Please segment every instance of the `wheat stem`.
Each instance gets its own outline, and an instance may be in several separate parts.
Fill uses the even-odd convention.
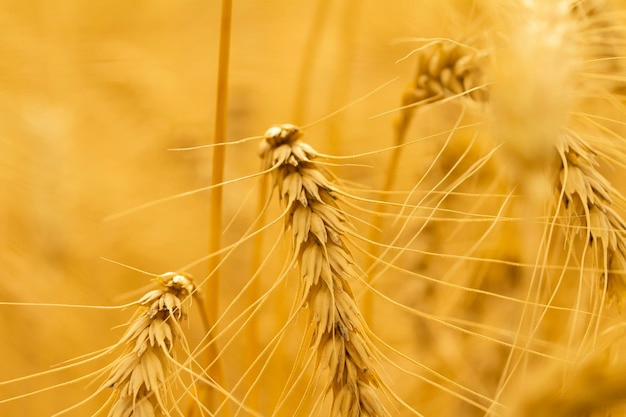
[[[248,305],[253,305],[256,301],[260,293],[260,282],[262,277],[261,266],[263,262],[263,256],[262,252],[264,240],[264,234],[260,233],[254,237],[250,266],[251,276],[256,277],[250,284],[250,290],[248,293]],[[252,363],[256,357],[259,343],[258,339],[259,325],[259,319],[257,315],[251,315],[246,327],[247,337],[246,355],[249,362]],[[255,223],[260,225],[265,224],[266,217],[267,193],[268,195],[266,178],[261,178],[259,182],[259,191],[257,199],[257,210],[260,214]],[[252,390],[249,397],[251,403],[256,405],[259,400],[259,392]],[[254,380],[254,376],[250,375],[248,379],[250,385]]]
[[[218,69],[214,139],[214,144],[225,142],[227,128],[228,102],[228,81],[230,54],[231,26],[232,18],[232,0],[222,0],[219,46]],[[209,254],[221,250],[222,218],[222,210],[223,198],[222,187],[213,187],[210,192],[209,231]],[[217,266],[220,261],[220,256],[209,258],[208,272],[213,274],[213,278],[209,281],[207,290],[209,298],[207,305],[208,309],[208,317],[211,322],[215,322],[219,311],[220,278]],[[224,176],[225,146],[215,146],[213,149],[211,185],[222,183]],[[210,371],[210,375],[220,386],[224,386],[225,378],[222,362],[220,359]],[[217,400],[207,386],[202,391],[208,407]],[[224,414],[229,416],[228,407],[224,407]]]
[[[294,112],[293,119],[298,123],[302,123],[306,113],[306,105],[310,95],[311,79],[315,66],[315,60],[317,56],[320,45],[321,34],[328,19],[328,14],[331,3],[329,0],[320,0],[317,4],[312,24],[307,36],[306,42],[303,48],[303,55],[296,88],[295,99],[293,107]]]

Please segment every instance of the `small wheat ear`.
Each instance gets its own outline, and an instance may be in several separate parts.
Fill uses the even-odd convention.
[[[140,308],[118,344],[127,346],[127,351],[114,362],[109,375],[100,387],[99,392],[111,387],[113,391],[109,400],[113,402],[108,414],[109,417],[119,417],[168,415],[167,397],[168,380],[172,370],[173,353],[175,345],[184,337],[180,324],[187,316],[187,299],[196,291],[189,275],[169,272],[154,278],[160,288],[147,292],[138,302]]]
[[[598,415],[620,415],[621,407],[626,396],[626,364],[616,348],[612,347],[606,347],[594,351],[574,366],[569,365],[565,370],[562,366],[552,369],[540,371],[535,380],[540,382],[532,386],[528,386],[519,393],[506,417],[516,417],[529,416],[540,417],[559,416],[568,417]],[[612,344],[623,347],[623,340],[614,340]]]
[[[626,223],[616,209],[614,201],[622,198],[619,193],[597,169],[598,164],[595,153],[582,138],[572,133],[563,136],[558,152],[561,158],[561,167],[558,178],[558,198],[566,215],[567,229],[573,231],[573,235],[584,234],[590,245],[598,249],[598,268],[601,272],[601,283],[605,288],[610,301],[616,301],[621,308],[626,298],[626,280],[624,276],[626,269]]]
[[[410,54],[417,54],[415,74],[406,87],[402,95],[400,111],[394,121],[394,146],[389,157],[383,179],[382,189],[378,199],[383,200],[383,194],[392,190],[393,185],[396,181],[398,167],[408,132],[412,121],[418,109],[429,104],[439,103],[459,97],[466,96],[476,103],[481,103],[487,101],[488,95],[484,86],[484,77],[482,69],[479,63],[486,53],[448,39],[435,39]],[[378,203],[375,209],[376,214],[371,221],[373,226],[370,230],[369,238],[373,241],[380,241],[384,217],[379,214],[386,212],[386,204]],[[371,295],[366,295],[364,302],[364,316],[369,319],[372,314],[372,302]],[[378,248],[370,245],[369,251],[374,254],[378,254]],[[372,266],[372,261],[368,259],[365,269],[369,270]]]

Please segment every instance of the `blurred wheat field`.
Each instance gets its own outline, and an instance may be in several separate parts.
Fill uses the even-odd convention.
[[[220,11],[220,2],[8,1],[0,4],[0,94],[1,188],[0,311],[1,331],[0,416],[99,415],[148,416],[143,408],[115,415],[108,398],[119,393],[112,366],[123,352],[159,350],[154,342],[147,348],[124,332],[143,312],[171,326],[175,348],[167,341],[155,355],[171,365],[161,406],[156,389],[138,389],[163,416],[369,416],[364,407],[340,408],[342,398],[376,393],[387,416],[615,416],[624,414],[626,362],[623,353],[626,241],[621,180],[624,174],[624,60],[626,3],[617,0],[421,1],[234,1],[229,73],[227,141],[256,138],[226,147],[222,231],[208,228],[213,147],[179,150],[213,143]],[[324,244],[315,232],[299,244],[348,248],[354,273],[333,282],[332,305],[341,294],[353,296],[355,310],[349,337],[336,323],[320,345],[315,295],[326,291],[313,285],[306,295],[304,249],[297,249],[295,211],[323,200],[307,190],[308,203],[287,203],[272,187],[280,170],[258,157],[261,142],[279,148],[263,133],[282,122],[304,126],[301,139],[287,138],[288,145],[310,144],[319,154],[281,166],[288,175],[316,168],[315,180],[341,215],[340,242]],[[347,363],[345,374],[358,373],[359,386],[329,380],[332,371],[323,367],[323,343],[350,345],[358,335],[371,351],[372,368]],[[209,236],[221,235],[219,278],[209,268]],[[154,310],[130,305],[154,288],[162,288]],[[197,288],[166,278],[150,279],[169,271],[191,274]],[[216,302],[211,333],[203,321],[204,301]],[[183,303],[174,307],[163,299],[172,294]],[[352,345],[344,356],[359,363]],[[219,294],[206,291],[219,279]],[[327,219],[325,235],[336,232]]]

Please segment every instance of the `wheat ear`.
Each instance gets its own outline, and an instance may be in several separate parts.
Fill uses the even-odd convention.
[[[193,293],[194,287],[189,276],[170,272],[156,278],[160,288],[150,291],[139,300],[140,309],[118,344],[127,346],[127,351],[116,360],[108,377],[99,389],[103,390],[109,387],[115,389],[110,399],[115,401],[108,413],[108,417],[148,417],[168,414],[165,398],[168,381],[168,375],[171,371],[173,349],[177,341],[183,337],[180,321],[185,319],[187,311],[184,301]]]
[[[366,324],[360,314],[348,281],[356,277],[352,257],[344,242],[343,236],[349,226],[346,216],[337,206],[335,193],[322,168],[312,160],[318,155],[313,148],[299,140],[303,133],[294,125],[286,124],[268,129],[259,152],[267,169],[274,167],[274,185],[278,190],[279,198],[288,211],[284,229],[292,235],[292,255],[299,264],[301,278],[298,305],[308,307],[312,333],[311,346],[317,353],[317,369],[320,373],[325,370],[329,371],[327,392],[332,390],[333,398],[332,417],[383,416],[387,414],[379,399],[379,393],[382,383],[374,367],[374,355]]]
[[[475,102],[486,101],[488,96],[485,89],[481,88],[484,76],[479,63],[482,53],[471,48],[451,41],[435,40],[417,51],[415,77],[410,81],[402,95],[400,112],[394,121],[394,147],[391,151],[383,179],[382,189],[378,198],[381,202],[376,205],[375,213],[385,213],[387,206],[382,202],[395,183],[401,154],[404,148],[399,146],[405,142],[407,133],[417,108],[424,105],[442,100],[448,97],[467,95]],[[372,218],[370,232],[368,239],[373,242],[380,241],[384,216],[377,214]],[[373,316],[372,297],[369,292],[363,299],[363,313],[366,319],[371,320]],[[376,271],[370,270],[375,256],[367,258],[364,268],[370,271],[370,276],[375,275]],[[379,246],[370,243],[368,250],[370,254],[375,255],[379,254]]]
[[[433,42],[425,48],[419,50],[417,54],[415,76],[408,85],[403,93],[401,102],[402,110],[395,121],[396,144],[403,143],[408,128],[416,108],[421,105],[436,102],[448,97],[466,95],[476,102],[486,101],[488,97],[486,91],[481,88],[484,76],[479,62],[484,53],[451,41],[439,40]]]
[[[527,416],[540,417],[573,417],[597,415],[609,416],[614,415],[623,415],[618,413],[613,414],[611,408],[623,403],[626,396],[626,364],[622,358],[609,352],[601,350],[591,354],[563,378],[563,370],[551,370],[549,375],[539,375],[536,379],[539,383],[529,387],[521,392],[509,415],[511,417],[523,417]]]
[[[614,199],[620,195],[603,175],[598,172],[595,152],[576,134],[568,134],[563,137],[562,144],[558,149],[562,163],[558,179],[558,189],[563,196],[562,202],[569,228],[573,229],[575,234],[584,233],[590,244],[598,249],[598,261],[602,274],[602,284],[606,287],[608,298],[622,304],[626,295],[626,282],[623,275],[626,270],[626,224],[614,207]]]
[[[394,143],[396,147],[392,150],[386,169],[382,188],[383,192],[390,191],[395,181],[400,156],[403,148],[398,146],[405,142],[407,132],[417,107],[442,100],[449,97],[467,94],[476,102],[487,101],[487,93],[480,87],[483,81],[483,73],[479,64],[481,53],[466,46],[450,41],[434,41],[426,47],[418,51],[415,75],[403,93],[401,101],[401,110],[394,122]],[[382,216],[376,216],[373,221],[372,233],[376,234],[381,225]],[[384,212],[385,204],[379,204],[376,211]],[[372,235],[370,240],[377,240],[378,236]],[[376,248],[372,247],[372,253],[376,253]],[[382,201],[383,194],[379,197]]]

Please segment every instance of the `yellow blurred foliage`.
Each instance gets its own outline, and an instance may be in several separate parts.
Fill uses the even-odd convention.
[[[184,268],[200,281],[207,275],[208,219],[208,192],[177,195],[209,186],[212,149],[175,150],[212,143],[215,107],[220,5],[218,1],[8,0],[0,4],[0,328],[0,370],[0,416],[47,416],[78,403],[98,389],[90,373],[103,368],[112,358],[104,357],[37,377],[52,367],[115,344],[134,310],[97,308],[131,303],[148,290],[150,277],[130,268],[157,274]],[[405,148],[392,191],[385,195],[390,213],[410,215],[405,230],[399,231],[403,216],[385,218],[380,249],[392,266],[379,265],[373,286],[393,303],[375,294],[368,321],[379,338],[386,381],[410,407],[395,405],[390,415],[414,415],[412,408],[426,416],[486,415],[492,399],[494,415],[503,415],[536,369],[569,365],[577,348],[594,338],[588,334],[619,333],[624,320],[614,307],[604,321],[595,322],[597,283],[589,281],[584,246],[557,234],[549,244],[543,234],[553,218],[545,200],[525,197],[506,157],[495,156],[465,182],[454,183],[495,148],[488,131],[476,127],[453,129],[485,120],[454,101],[419,110],[407,140],[423,140]],[[244,0],[234,1],[229,90],[228,141],[260,135],[273,124],[291,122],[307,125],[347,105],[345,110],[308,128],[304,139],[322,153],[336,155],[373,154],[352,160],[329,161],[345,189],[364,198],[378,199],[402,94],[414,73],[414,57],[406,56],[430,38],[470,39],[480,48],[494,47],[481,36],[498,25],[499,7],[488,1],[337,1]],[[300,318],[286,332],[260,381],[248,392],[247,386],[260,371],[261,364],[250,365],[280,330],[293,302],[294,281],[281,285],[257,314],[260,324],[254,346],[245,345],[246,323],[236,316],[246,308],[246,299],[236,300],[252,275],[253,239],[248,240],[230,254],[221,268],[220,311],[225,311],[217,328],[226,329],[217,346],[233,340],[223,351],[227,387],[239,400],[250,394],[249,406],[269,417],[294,368],[306,323]],[[224,186],[224,247],[240,240],[257,216],[258,179],[249,179]],[[235,179],[259,172],[258,139],[226,148],[226,179]],[[276,414],[291,416],[303,397],[302,415],[315,415],[316,398],[305,398],[316,390],[297,380],[297,391]],[[376,205],[344,199],[360,236],[366,236]],[[262,276],[259,291],[269,288],[284,262],[276,255]],[[202,340],[203,330],[193,305],[187,331],[191,345]],[[103,394],[65,415],[93,415],[108,395]],[[276,226],[264,233],[264,254],[283,233]],[[610,99],[620,103],[603,114],[621,121],[620,92]],[[373,262],[359,249],[352,249],[360,266]],[[384,245],[410,248],[391,258]],[[616,161],[616,171],[609,177],[620,179],[623,161]],[[233,387],[250,366],[251,372],[240,387]],[[353,237],[356,247],[368,249],[368,243]],[[353,102],[382,85],[386,86],[363,100]],[[368,291],[365,285],[356,285],[359,297]],[[589,103],[590,113],[607,105]],[[607,2],[624,12],[621,2]],[[427,208],[411,212],[410,204]],[[287,246],[279,243],[275,255]]]

